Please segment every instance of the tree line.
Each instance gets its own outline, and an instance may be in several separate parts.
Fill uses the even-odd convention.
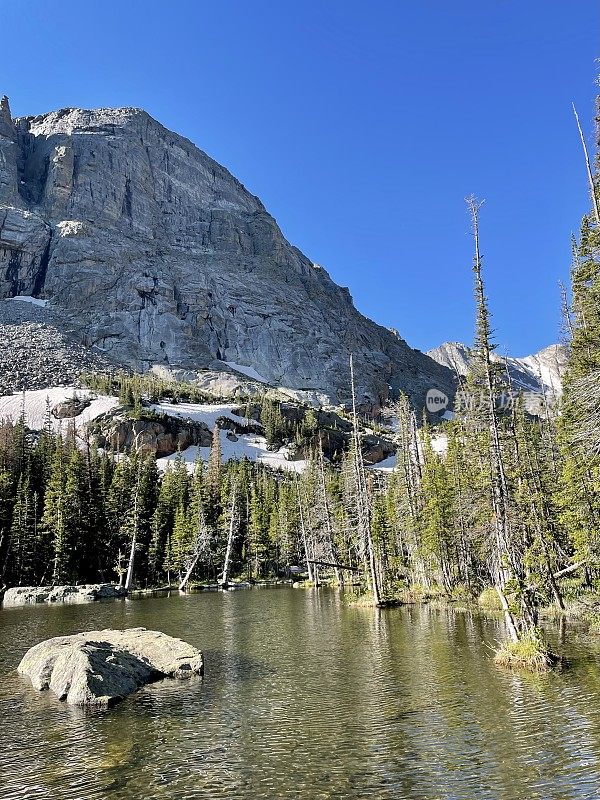
[[[540,414],[529,414],[507,371],[496,358],[480,242],[480,203],[468,198],[474,244],[473,271],[476,317],[474,357],[470,374],[461,381],[461,391],[473,401],[457,406],[453,419],[432,424],[402,396],[395,404],[397,466],[388,476],[364,467],[361,449],[362,430],[355,405],[348,413],[353,431],[347,448],[335,464],[324,457],[314,413],[306,413],[299,430],[283,418],[276,402],[263,398],[260,415],[269,444],[293,435],[317,439],[303,474],[277,472],[247,460],[223,464],[217,427],[207,463],[198,462],[190,472],[181,455],[161,474],[152,455],[135,452],[117,457],[77,438],[73,428],[64,435],[53,433],[49,420],[39,435],[27,430],[24,418],[0,428],[0,567],[4,584],[25,584],[121,580],[146,587],[200,580],[227,582],[233,575],[253,580],[287,574],[291,566],[301,566],[315,586],[326,580],[359,586],[379,606],[403,597],[439,593],[452,597],[472,597],[490,589],[504,613],[514,642],[537,636],[539,606],[552,602],[565,607],[564,577],[579,574],[581,587],[598,588],[600,573],[600,444],[598,411],[600,395],[600,220],[597,213],[597,171],[589,177],[594,204],[573,244],[572,297],[564,312],[570,354],[559,408],[546,401]],[[155,379],[120,375],[91,379],[95,389],[123,393],[124,403],[166,397],[169,387]],[[507,407],[497,401],[508,394],[514,399]]]

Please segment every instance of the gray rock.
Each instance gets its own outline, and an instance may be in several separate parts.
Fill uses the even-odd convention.
[[[6,607],[28,605],[47,602],[52,588],[48,586],[43,587],[14,587],[6,589],[3,598],[3,605]]]
[[[214,368],[195,370],[172,369],[161,365],[154,365],[151,371],[164,380],[171,381],[184,381],[194,383],[202,392],[212,395],[216,398],[230,398],[238,396],[251,396],[262,395],[265,390],[265,385],[220,369]],[[223,370],[230,369],[222,365]]]
[[[180,450],[182,451],[193,445],[204,447],[211,446],[212,434],[206,423],[165,415],[153,415],[149,412],[149,418],[135,419],[127,416],[127,411],[120,407],[98,417],[88,425],[93,440],[99,447],[110,449],[117,452],[128,452],[137,449],[144,453],[153,453],[158,457],[168,456]]]
[[[203,657],[201,652],[188,644],[163,633],[139,628],[122,630],[101,630],[54,638],[37,644],[28,651],[19,664],[18,671],[30,678],[34,688],[40,691],[50,689],[59,699],[76,706],[111,706],[147,683],[164,677],[185,678],[203,674]]]
[[[72,418],[82,413],[91,403],[90,397],[79,397],[74,395],[73,397],[55,405],[52,409],[52,415],[58,419]]]
[[[125,596],[125,590],[121,587],[110,584],[86,584],[77,586],[73,585],[32,587],[22,586],[9,588],[4,592],[3,603],[4,607],[10,607],[36,604],[41,603],[67,603],[67,604],[92,602],[103,599],[112,599]]]
[[[3,205],[0,209],[0,251],[2,263],[0,289],[3,297],[25,294],[33,294],[41,289],[50,239],[50,227],[39,214]]]
[[[0,302],[0,340],[3,345],[0,349],[0,394],[9,394],[16,390],[39,389],[60,385],[72,385],[76,383],[82,371],[109,372],[116,367],[106,355],[83,345],[75,333],[66,327],[64,315],[23,301],[8,299]]]
[[[363,437],[361,441],[361,447],[365,464],[370,465],[375,465],[395,454],[397,450],[397,446],[395,444],[384,437],[372,434]]]
[[[238,415],[235,408],[232,413],[241,417],[239,422],[229,417],[218,417],[216,421],[218,427],[231,433],[243,435],[250,434],[255,434],[262,435],[263,431],[263,425],[251,419],[247,419],[241,414]]]
[[[99,346],[116,361],[142,371],[157,365],[185,372],[214,367],[216,361],[251,366],[271,384],[305,392],[324,392],[336,403],[349,399],[349,355],[354,354],[360,404],[377,408],[388,395],[403,390],[421,407],[430,386],[452,392],[453,374],[423,354],[410,348],[399,336],[363,317],[354,307],[348,290],[335,285],[326,271],[289,244],[258,198],[249,193],[230,173],[187,140],[169,131],[140,109],[63,110],[12,121],[7,102],[1,111],[0,146],[5,157],[0,160],[0,292],[6,297],[19,293],[47,297],[66,324],[87,346]]]

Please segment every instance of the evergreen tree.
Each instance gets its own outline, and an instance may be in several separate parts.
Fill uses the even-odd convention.
[[[450,594],[456,581],[454,569],[457,561],[455,547],[454,493],[446,463],[433,452],[430,439],[426,437],[424,449],[425,454],[420,489],[422,500],[419,516],[420,520],[421,549],[424,558],[432,560],[438,583],[443,586],[446,593]]]
[[[10,536],[9,563],[9,581],[16,585],[30,585],[36,581],[36,554],[38,519],[38,508],[37,495],[31,490],[31,482],[28,476],[23,473],[19,475],[15,501],[13,508]]]
[[[594,388],[600,386],[600,228],[594,216],[587,216],[583,219],[579,242],[575,249],[571,278],[572,282],[572,297],[570,333],[570,353],[567,370],[563,382],[563,393],[559,423],[559,438],[564,464],[556,497],[560,509],[561,519],[568,531],[573,547],[574,559],[587,562],[588,571],[600,562],[600,460],[594,449],[586,446],[591,426],[598,425],[594,415],[598,408],[593,401],[591,417],[586,407],[588,394],[600,400],[600,393]]]
[[[0,588],[3,586],[7,577],[7,569],[8,565],[11,536],[12,520],[12,512],[14,501],[14,492],[12,475],[8,469],[2,468],[0,471]]]
[[[45,574],[49,575],[53,584],[61,583],[67,577],[69,560],[68,549],[69,545],[68,538],[69,530],[65,511],[66,465],[68,455],[65,451],[65,443],[59,438],[56,443],[51,472],[45,494],[44,510],[42,520],[42,524],[52,542],[52,548],[51,563],[45,571]]]
[[[585,156],[592,199],[593,213],[584,217],[578,242],[573,242],[573,260],[571,272],[572,294],[571,308],[563,298],[563,310],[570,347],[568,368],[563,380],[563,394],[558,424],[559,440],[563,464],[555,498],[560,511],[560,518],[569,535],[576,564],[583,562],[588,583],[600,558],[600,470],[598,436],[600,389],[600,228],[598,180],[598,156],[596,160],[596,173],[592,173],[583,134],[579,126]]]
[[[222,469],[222,454],[220,430],[219,426],[215,423],[209,455],[205,485],[205,494],[207,505],[206,511],[208,519],[214,524],[217,521],[221,511],[220,504],[220,496]]]

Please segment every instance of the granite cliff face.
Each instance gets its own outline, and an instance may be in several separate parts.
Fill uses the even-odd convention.
[[[130,108],[94,110],[69,109],[13,120],[6,97],[0,107],[0,299],[24,294],[49,299],[49,309],[64,316],[71,330],[88,346],[102,349],[114,361],[143,371],[159,364],[172,370],[218,369],[224,361],[252,367],[271,383],[299,389],[324,389],[336,403],[349,395],[348,357],[354,353],[361,398],[376,404],[401,388],[419,404],[430,386],[452,391],[453,374],[391,332],[360,315],[347,290],[336,285],[325,271],[288,243],[263,204],[226,170],[184,138],[167,130],[143,111]]]

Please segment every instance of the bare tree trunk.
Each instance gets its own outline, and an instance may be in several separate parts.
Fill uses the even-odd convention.
[[[339,560],[334,541],[329,505],[327,495],[327,490],[325,476],[324,457],[321,438],[319,437],[318,461],[319,471],[320,487],[322,499],[327,545],[331,559],[334,564],[334,571],[338,585],[343,585],[343,574],[337,566]]]
[[[142,458],[139,449],[138,441],[136,436],[136,452],[138,460],[138,465],[136,486],[134,498],[134,526],[128,565],[124,587],[127,593],[131,590],[133,583],[134,566],[138,532],[139,526],[139,498],[141,479]]]
[[[206,524],[203,511],[201,498],[198,498],[198,514],[196,532],[196,537],[194,551],[191,562],[179,586],[179,591],[184,591],[203,551],[206,545]]]
[[[233,543],[235,535],[235,525],[236,521],[235,517],[236,509],[236,490],[234,487],[230,511],[230,520],[227,545],[223,570],[220,585],[226,587],[229,581],[229,577],[231,557],[233,547]]]
[[[135,556],[135,552],[137,544],[137,532],[134,528],[134,533],[132,539],[129,559],[125,582],[124,587],[127,592],[130,592],[133,582],[133,576]]]
[[[558,579],[567,575],[571,574],[576,571],[582,567],[585,567],[587,562],[583,560],[553,573],[553,578]]]
[[[305,559],[307,567],[310,582],[313,583],[313,568],[310,560],[311,556],[309,552],[303,509],[298,478],[296,472],[295,477],[295,485],[296,489],[300,523]]]
[[[371,588],[376,606],[382,605],[382,596],[371,526],[371,511],[365,471],[361,448],[356,407],[356,399],[353,360],[351,353],[350,361],[354,447],[356,495],[358,514],[359,531],[365,549],[366,559],[368,565]]]
[[[422,474],[420,449],[418,439],[418,431],[414,412],[408,405],[408,401],[404,399],[397,406],[399,425],[399,433],[400,449],[406,486],[406,494],[409,512],[409,523],[406,539],[406,544],[412,583],[428,587],[430,583],[424,562],[419,551],[419,544],[417,536],[418,520],[418,497]]]
[[[587,175],[590,189],[596,222],[600,226],[600,207],[594,181],[590,160],[584,135],[581,126],[576,108],[573,102],[572,105],[583,149],[586,166]]]
[[[489,455],[492,485],[492,501],[496,547],[494,570],[494,584],[504,610],[510,635],[518,641],[519,633],[505,595],[505,588],[510,576],[513,557],[511,542],[512,537],[509,513],[509,494],[501,445],[491,358],[492,350],[489,337],[489,320],[482,276],[482,264],[479,243],[479,227],[478,214],[480,205],[473,197],[466,199],[471,213],[475,245],[474,270],[475,276],[475,292],[478,308],[479,339],[478,344],[485,385],[490,443]]]
[[[179,590],[184,591],[194,569],[195,568],[200,556],[200,552],[196,552],[193,557],[190,565],[179,585]]]
[[[315,587],[320,587],[320,573],[319,568],[314,562],[314,558],[318,548],[318,543],[315,539],[315,532],[316,528],[314,518],[311,512],[313,510],[308,498],[305,495],[304,499],[306,512],[305,521],[307,524],[307,530],[310,531],[310,536],[307,536],[308,551],[312,554],[313,560],[312,573],[313,577],[312,579]]]
[[[513,642],[519,642],[519,635],[517,627],[502,586],[496,585],[496,590],[500,600],[509,634]]]

